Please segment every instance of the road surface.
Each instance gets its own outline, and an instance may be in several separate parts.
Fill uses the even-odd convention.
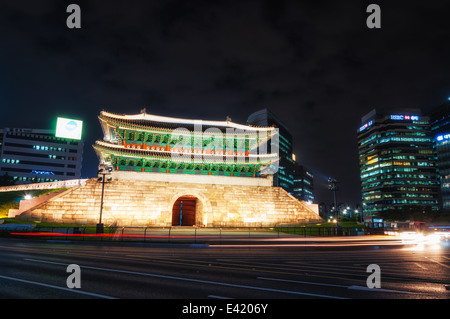
[[[132,243],[101,243],[7,239],[0,239],[0,298],[41,299],[76,299],[80,298],[119,299],[177,299],[179,307],[189,304],[189,300],[250,300],[254,302],[263,300],[312,299],[334,300],[347,299],[449,299],[450,293],[446,286],[450,284],[450,248],[445,244],[431,246],[411,245],[378,245],[372,241],[365,245],[348,243],[339,246],[327,245],[310,247],[306,245],[227,245],[229,246]],[[368,265],[377,264],[380,270],[380,288],[368,288],[368,279],[373,273],[368,271]],[[69,288],[67,284],[69,276],[76,273],[68,272],[68,265],[78,265],[80,288]]]

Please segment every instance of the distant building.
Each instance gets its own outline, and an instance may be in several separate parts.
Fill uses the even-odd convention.
[[[59,181],[73,179],[80,179],[81,175],[81,171],[83,150],[83,141],[55,137],[55,131],[42,129],[6,128],[0,130],[0,176],[8,175],[16,184],[22,184],[40,182]]]
[[[432,110],[427,114],[430,118],[431,133],[435,143],[435,152],[436,160],[440,183],[440,192],[441,208],[446,211],[450,211],[450,101],[449,101]]]
[[[324,218],[328,217],[329,214],[327,205],[323,202],[320,202],[318,205],[318,210],[321,217]]]
[[[273,175],[273,186],[281,187],[291,194],[294,194],[294,170],[293,147],[293,138],[286,125],[279,119],[268,109],[263,109],[251,114],[248,118],[247,123],[254,126],[260,126],[265,127],[274,126],[279,129],[279,154],[280,158],[278,171]]]
[[[435,211],[439,209],[439,188],[433,152],[434,139],[431,135],[429,117],[422,115],[419,109],[403,109],[384,113],[380,113],[374,110],[361,118],[361,127],[357,130],[360,170],[363,216],[375,216],[381,214],[394,214],[398,216],[403,213],[414,210]]]
[[[313,203],[315,198],[314,197],[314,176],[311,171],[295,162],[294,167],[294,181],[293,196],[300,200],[301,200]]]

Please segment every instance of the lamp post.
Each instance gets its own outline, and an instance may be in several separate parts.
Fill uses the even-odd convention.
[[[336,193],[338,190],[338,186],[337,184],[339,183],[337,179],[331,177],[329,178],[328,179],[328,186],[329,190],[333,191],[334,197],[334,203],[336,218],[336,225],[338,229],[338,210],[337,206]]]
[[[113,167],[107,166],[103,164],[99,166],[97,182],[101,182],[102,184],[101,200],[100,205],[100,210],[99,221],[97,225],[96,226],[96,234],[100,234],[104,233],[104,229],[102,221],[103,202],[104,194],[104,189],[105,183],[107,183],[111,182],[112,178],[110,176],[106,181],[106,175],[110,175]]]

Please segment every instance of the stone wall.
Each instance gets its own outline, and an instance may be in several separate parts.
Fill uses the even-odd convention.
[[[282,224],[296,224],[321,220],[317,212],[308,207],[306,203],[298,200],[281,188],[277,187],[187,183],[117,179],[105,185],[102,221],[105,225],[130,226],[172,226],[172,209],[177,199],[182,196],[191,195],[197,198],[195,218],[195,225],[209,227],[260,227],[270,227]],[[90,179],[85,184],[77,186],[54,197],[42,204],[17,216],[18,219],[52,222],[84,224],[97,224],[99,220],[102,183],[97,183],[97,179]]]
[[[230,176],[210,175],[188,174],[174,174],[170,173],[146,172],[120,171],[113,171],[111,175],[113,179],[125,179],[135,181],[156,181],[180,183],[220,184],[227,185],[256,186],[264,186],[271,187],[273,184],[273,175],[268,175],[264,177],[244,177]]]
[[[70,188],[85,183],[88,179],[74,179],[70,180],[67,180],[52,182],[35,183],[6,186],[0,187],[0,192],[24,191],[39,190],[53,189],[64,188]]]
[[[9,209],[8,216],[8,218],[14,218],[18,215],[39,205],[45,202],[63,192],[65,190],[61,190],[57,192],[50,192],[49,194],[43,195],[29,199],[24,199],[19,202],[19,208],[17,209]]]

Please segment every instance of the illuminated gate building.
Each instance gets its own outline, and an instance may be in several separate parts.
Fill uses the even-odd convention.
[[[278,132],[277,127],[258,127],[234,123],[228,117],[226,121],[193,120],[159,116],[148,114],[144,110],[134,115],[120,115],[103,111],[98,115],[105,137],[93,145],[102,166],[111,169],[110,182],[104,184],[104,193],[102,223],[127,226],[180,226],[225,227],[256,226],[270,227],[282,224],[296,224],[320,221],[316,205],[300,201],[280,187],[273,187],[273,174],[277,171],[279,158],[277,146]],[[20,218],[88,224],[98,224],[102,184],[95,177],[85,183],[49,200],[46,204],[22,214]]]

